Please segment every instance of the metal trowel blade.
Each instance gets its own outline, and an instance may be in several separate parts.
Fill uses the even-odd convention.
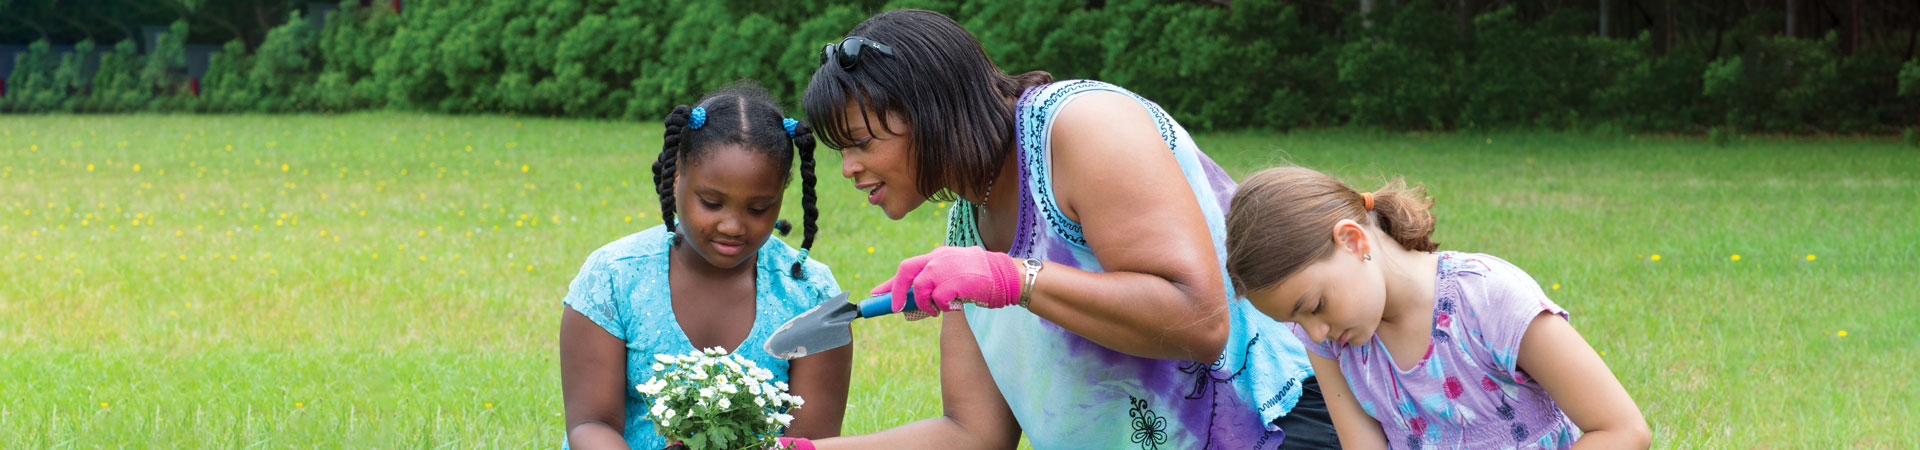
[[[851,344],[851,322],[860,317],[859,310],[860,304],[849,302],[847,293],[842,293],[789,320],[769,336],[764,345],[764,350],[775,358],[789,360]]]

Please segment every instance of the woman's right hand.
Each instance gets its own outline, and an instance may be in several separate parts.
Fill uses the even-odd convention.
[[[915,302],[920,311],[936,317],[940,312],[957,310],[960,306],[958,300],[989,308],[999,308],[1017,304],[1021,288],[1020,271],[1014,258],[1004,253],[990,251],[977,247],[941,246],[926,254],[909,258],[900,264],[895,275],[870,291],[874,295],[891,293],[893,297],[893,311],[902,311],[909,300]]]

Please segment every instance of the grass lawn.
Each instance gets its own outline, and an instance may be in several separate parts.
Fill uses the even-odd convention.
[[[659,126],[619,122],[376,113],[333,116],[0,116],[0,448],[101,447],[551,447],[563,434],[555,338],[564,290],[589,251],[660,221],[647,167],[660,147]],[[1604,356],[1647,415],[1658,447],[1895,447],[1920,442],[1920,330],[1920,200],[1920,150],[1886,139],[1754,138],[1718,148],[1696,138],[1614,137],[1543,133],[1409,135],[1347,131],[1203,133],[1199,143],[1237,177],[1285,161],[1314,167],[1369,188],[1393,174],[1428,184],[1437,198],[1442,248],[1497,254],[1528,270],[1573,317],[1574,324]],[[935,353],[932,343],[936,324],[888,320],[862,324],[846,430],[862,433],[939,414]],[[837,156],[822,152],[822,232],[813,255],[831,265],[846,290],[865,290],[891,272],[894,263],[937,245],[945,219],[927,207],[901,222],[888,221],[837,175]]]

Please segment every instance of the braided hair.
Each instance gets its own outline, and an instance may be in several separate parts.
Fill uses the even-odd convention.
[[[696,164],[705,159],[707,149],[730,144],[757,151],[772,159],[783,174],[782,185],[791,180],[790,175],[796,155],[801,163],[803,225],[802,258],[790,267],[791,276],[797,279],[805,277],[803,267],[815,239],[818,216],[814,151],[815,144],[810,127],[797,121],[788,127],[786,116],[765,89],[748,82],[740,82],[726,87],[702,99],[693,106],[677,105],[666,117],[662,151],[652,166],[654,189],[659,198],[664,222],[677,230],[674,184],[678,168],[684,164]],[[775,225],[783,236],[793,227],[782,220]],[[679,233],[672,233],[672,244],[676,246],[683,241]]]

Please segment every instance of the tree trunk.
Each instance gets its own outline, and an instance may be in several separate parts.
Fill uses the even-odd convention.
[[[1476,14],[1479,4],[1479,0],[1457,0],[1457,9],[1455,13],[1457,35],[1463,41],[1469,38],[1472,28],[1473,19]]]
[[[1612,15],[1611,0],[1599,0],[1599,7],[1598,11],[1599,19],[1599,26],[1598,35],[1603,38],[1607,38],[1611,37],[1610,30],[1610,23]]]
[[[1789,38],[1796,38],[1799,36],[1798,29],[1798,0],[1786,0],[1785,13],[1785,36]]]
[[[1662,56],[1669,54],[1674,44],[1676,31],[1675,29],[1674,10],[1673,0],[1661,0],[1662,4],[1664,18],[1663,22],[1660,26],[1661,33],[1660,52]]]
[[[1373,22],[1371,14],[1374,12],[1377,0],[1359,0],[1359,11],[1363,19],[1362,24],[1364,30],[1371,29]]]
[[[1861,25],[1862,17],[1860,0],[1851,0],[1851,7],[1850,16],[1847,28],[1848,37],[1843,44],[1843,55],[1849,57],[1853,56],[1857,51],[1859,47],[1861,38]]]

